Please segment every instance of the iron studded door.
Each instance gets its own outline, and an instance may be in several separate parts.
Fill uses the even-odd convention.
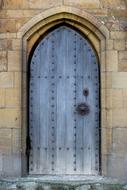
[[[37,46],[33,54],[30,65],[30,74],[29,117],[29,131],[31,142],[31,146],[29,158],[29,174],[72,174],[91,175],[98,174],[99,168],[99,76],[98,65],[95,53],[88,41],[84,37],[74,30],[66,26],[61,26],[48,34]]]

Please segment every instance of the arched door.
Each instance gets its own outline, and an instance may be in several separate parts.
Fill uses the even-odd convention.
[[[29,174],[70,174],[91,175],[98,174],[99,170],[99,72],[97,60],[95,53],[89,42],[78,32],[66,26],[61,26],[52,31],[40,41],[33,54],[30,65],[29,101],[29,132],[31,144],[29,159]]]

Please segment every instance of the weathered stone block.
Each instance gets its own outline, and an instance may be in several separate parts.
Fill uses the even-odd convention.
[[[120,18],[120,30],[125,31],[127,31],[127,22],[126,18]]]
[[[17,36],[17,34],[16,33],[12,33],[8,32],[6,33],[0,33],[0,39],[10,39],[18,37]]]
[[[11,151],[12,144],[11,141],[12,143],[12,138],[11,129],[0,129],[0,152],[5,153],[10,153]]]
[[[121,89],[106,89],[108,90],[103,89],[101,90],[102,102],[102,108],[108,108],[106,109],[113,108],[122,108],[124,106],[123,103],[123,90]]]
[[[7,18],[20,18],[24,17],[24,13],[23,10],[7,10],[6,15]]]
[[[110,36],[111,34],[111,39],[124,39],[124,41],[127,37],[127,32],[123,31],[111,31]]]
[[[5,89],[0,89],[0,108],[4,108],[5,106]]]
[[[106,109],[111,108],[112,108],[112,89],[106,89],[108,90],[104,89],[101,89],[101,101],[102,99],[101,103],[101,107],[105,109],[108,108]]]
[[[5,90],[6,94],[5,92],[6,96],[5,94],[5,100],[6,108],[19,108],[21,105],[21,90],[18,88],[10,88]]]
[[[106,70],[109,71],[117,71],[118,67],[118,55],[117,51],[109,50],[111,51],[106,51]]]
[[[3,157],[3,169],[2,174],[3,172],[4,177],[8,177],[8,176],[12,177],[21,176],[21,155],[17,153],[18,154],[4,154]]]
[[[17,153],[21,153],[21,129],[12,129],[12,153],[15,153],[13,154]]]
[[[114,40],[114,49],[119,50],[125,50],[125,40]]]
[[[111,152],[112,148],[112,130],[113,129],[109,128],[102,127],[101,132],[101,138],[103,139],[102,143],[103,142],[101,147],[102,149],[102,153],[105,154],[109,154]]]
[[[112,128],[112,111],[113,110],[109,109],[104,110],[106,109],[101,109],[101,115],[102,121],[101,125],[105,128]]]
[[[112,78],[112,72],[102,72],[101,75],[101,85],[102,89],[107,88],[112,88],[112,80],[113,76]]]
[[[101,71],[104,72],[106,71],[106,52],[105,51],[101,53],[100,61],[101,65]]]
[[[29,7],[34,9],[37,8],[43,8],[44,9],[49,8],[55,6],[62,5],[62,0],[57,1],[59,0],[49,0],[43,1],[45,0],[40,0],[34,1],[36,0],[32,0],[30,1],[29,2]]]
[[[19,1],[15,0],[4,0],[2,4],[2,8],[5,9],[18,9],[22,8],[22,0],[17,0]]]
[[[120,88],[122,89],[125,88],[123,89],[127,88],[127,73],[125,72],[115,72],[113,73],[112,74],[112,87],[115,88]]]
[[[1,72],[0,75],[0,88],[12,88],[14,84],[14,74],[11,72]]]
[[[118,71],[121,72],[127,72],[127,61],[123,61],[119,63],[118,67]]]
[[[113,40],[107,40],[106,43],[106,49],[108,50],[112,50],[113,48]]]
[[[12,42],[12,49],[15,50],[22,50],[22,44],[21,39],[13,39]]]
[[[123,101],[123,90],[121,89],[112,89],[112,108],[122,108],[124,106]]]
[[[127,72],[127,51],[119,51],[119,71],[123,72]]]
[[[24,18],[17,18],[15,21],[16,29],[17,33],[19,29],[29,20],[31,19],[27,17],[22,17]]]
[[[1,9],[0,13],[0,17],[1,19],[6,18],[6,10],[3,10]],[[1,7],[2,9],[2,5],[3,1],[2,3],[3,0],[0,0],[0,9]]]
[[[102,6],[106,8],[119,9],[126,9],[126,4],[124,0],[102,0],[101,3],[102,1]]]
[[[127,151],[126,153],[127,147],[127,128],[113,128],[113,140],[112,138],[113,142],[113,150],[112,148],[113,153],[115,153],[119,156],[127,156]]]
[[[67,5],[73,6],[71,5],[78,7],[76,6],[83,8],[99,8],[100,7],[100,3],[99,0],[87,0],[83,1],[85,0],[79,0],[81,1],[77,0],[73,1],[74,0],[64,0],[64,4]]]
[[[19,51],[8,51],[8,71],[21,71],[21,64],[22,66],[21,59],[22,61],[21,56],[21,52]]]
[[[7,52],[5,51],[0,51],[0,71],[7,71]]]
[[[120,61],[124,60],[127,61],[127,51],[119,51],[119,59]]]
[[[118,109],[113,109],[112,112],[112,126],[115,127],[126,127],[127,129],[127,118],[126,114],[127,112],[127,108],[120,108]]]
[[[127,108],[127,89],[123,89],[123,107],[126,108]]]
[[[21,88],[22,80],[21,82],[22,77],[22,73],[20,72],[15,72],[14,75],[14,87],[17,88]],[[23,74],[26,76],[26,73]]]
[[[10,33],[11,32],[12,33],[16,31],[15,22],[15,20],[14,19],[8,20],[10,19],[2,19],[0,20],[0,24],[1,28],[0,26],[0,32],[2,33],[6,32],[4,33],[9,32]]]
[[[10,50],[12,49],[12,40],[8,39],[10,40],[5,39],[1,39],[0,42],[0,50],[7,50],[5,51]]]
[[[0,109],[0,128],[20,128],[21,126],[21,112],[19,110],[15,109]]]
[[[109,155],[108,156],[107,168],[108,172],[107,170],[107,175],[110,177],[116,177],[120,179],[121,180],[126,180],[127,172],[127,166],[126,168],[127,164],[127,160],[125,155],[125,157],[121,156],[119,156],[116,154],[111,154]]]

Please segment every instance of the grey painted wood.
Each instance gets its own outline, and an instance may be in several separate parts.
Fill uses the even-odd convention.
[[[30,164],[29,173],[32,174],[70,174],[91,175],[98,174],[99,170],[99,76],[98,65],[95,53],[90,44],[86,39],[77,32],[66,26],[61,26],[48,34],[39,44],[36,48],[33,55],[30,66],[30,95],[29,121],[30,135],[32,148],[30,153],[29,166]],[[88,115],[81,116],[76,109],[79,103],[86,103],[89,107],[90,111]],[[89,93],[87,97],[83,95],[83,89],[88,89]]]

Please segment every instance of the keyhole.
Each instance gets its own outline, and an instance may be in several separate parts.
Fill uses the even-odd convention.
[[[83,91],[83,95],[87,97],[89,94],[89,92],[87,88],[86,87]]]

